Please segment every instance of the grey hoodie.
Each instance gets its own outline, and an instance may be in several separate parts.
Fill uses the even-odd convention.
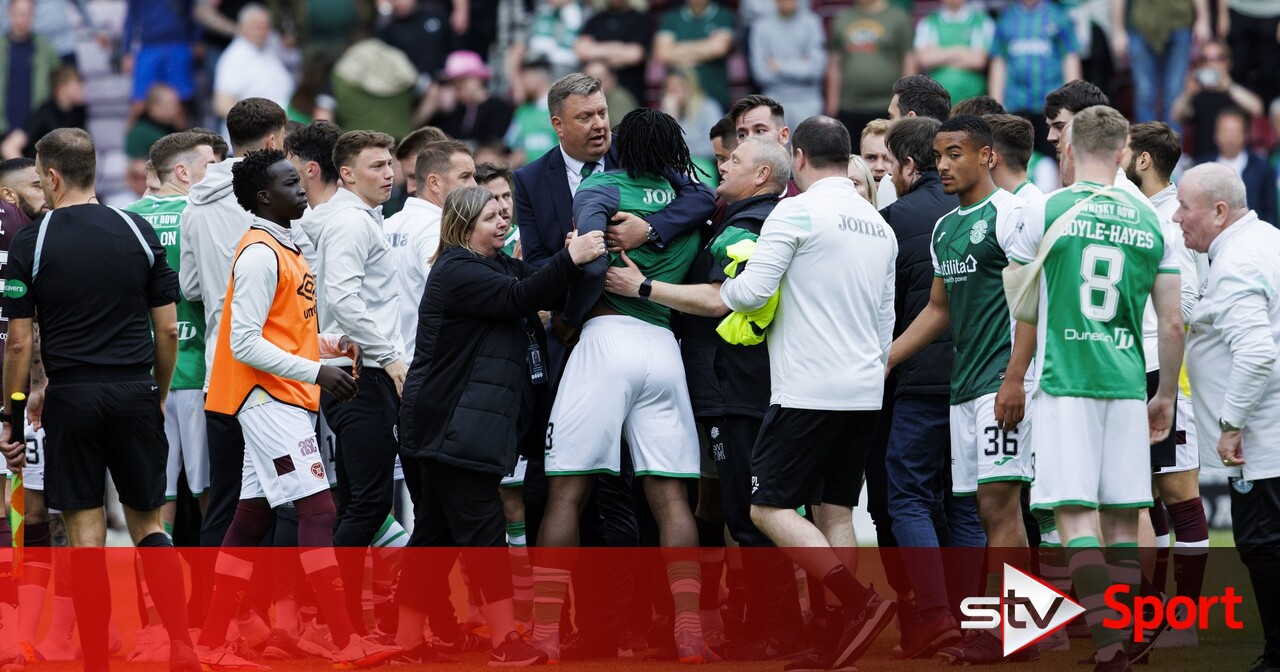
[[[203,301],[206,321],[205,359],[207,372],[211,372],[221,316],[231,274],[233,257],[241,239],[255,218],[238,204],[233,194],[231,166],[240,158],[230,158],[209,166],[205,178],[190,188],[188,205],[183,214],[180,232],[180,284],[183,295],[189,301]]]
[[[395,263],[383,231],[381,208],[369,206],[350,190],[342,188],[328,201],[316,207],[298,223],[315,248],[316,259],[313,271],[316,276],[318,317],[320,333],[346,334],[362,347],[364,366],[383,368],[404,357],[403,341],[400,334],[399,287]],[[344,366],[351,365],[348,358],[324,360],[327,365]]]

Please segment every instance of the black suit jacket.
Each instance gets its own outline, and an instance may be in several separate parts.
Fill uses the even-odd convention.
[[[563,248],[566,235],[574,228],[572,209],[573,196],[569,186],[563,154],[558,145],[538,159],[514,172],[513,181],[515,219],[520,232],[523,259],[534,266],[542,266],[558,251]],[[668,241],[705,225],[708,204],[714,204],[715,196],[708,188],[683,177],[668,176],[677,193],[677,198],[660,211],[646,218],[662,240]],[[612,145],[605,159],[604,169],[612,169],[618,166],[615,149]]]

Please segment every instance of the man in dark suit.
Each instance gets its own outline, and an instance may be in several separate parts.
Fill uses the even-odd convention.
[[[523,259],[539,267],[564,246],[567,234],[574,229],[572,203],[579,184],[588,174],[617,167],[607,103],[599,81],[576,72],[555,82],[548,95],[548,109],[561,144],[513,174],[515,222],[519,228]],[[647,244],[661,245],[705,224],[705,215],[699,216],[716,197],[709,189],[686,178],[670,177],[678,198],[647,220],[628,213],[618,213],[606,234],[609,248],[631,250]],[[629,451],[623,450],[623,475],[598,477],[595,494],[588,503],[581,522],[581,545],[636,546],[639,542],[639,528],[632,499],[633,490]],[[565,657],[615,657],[622,614],[610,604],[620,607],[628,602],[618,592],[631,584],[628,572],[619,572],[614,586],[591,586],[575,591],[584,652],[564,652]],[[537,545],[537,531],[546,495],[546,484],[541,461],[530,460],[526,477],[527,532],[530,545]],[[554,386],[567,355],[563,346],[572,341],[573,328],[557,324],[556,335],[561,340],[549,342]]]
[[[1273,169],[1266,159],[1248,149],[1248,117],[1240,108],[1230,107],[1221,111],[1215,120],[1214,141],[1218,155],[1200,157],[1197,163],[1217,162],[1231,167],[1241,176],[1246,188],[1248,207],[1256,212],[1261,220],[1268,222],[1277,222],[1277,203],[1276,176]]]

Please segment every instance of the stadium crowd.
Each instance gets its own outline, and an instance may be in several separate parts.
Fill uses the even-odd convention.
[[[961,2],[744,0],[735,8],[704,0],[653,8],[625,0],[279,1],[187,0],[8,0],[0,45],[0,240],[5,246],[3,451],[12,474],[0,536],[30,552],[0,552],[0,663],[18,666],[82,656],[88,672],[105,671],[121,637],[111,624],[107,573],[105,499],[118,497],[137,563],[139,630],[127,658],[187,671],[266,669],[263,659],[322,658],[340,669],[437,662],[488,650],[490,665],[532,665],[635,655],[688,663],[785,658],[785,670],[850,669],[895,622],[895,657],[977,665],[1027,661],[1072,647],[1065,631],[1006,655],[998,630],[961,630],[959,600],[1000,594],[1005,566],[1032,570],[1084,606],[1094,670],[1128,670],[1162,647],[1196,647],[1196,631],[1160,627],[1140,638],[1104,625],[1107,587],[1127,583],[1131,598],[1201,597],[1209,540],[1198,475],[1229,476],[1237,544],[1260,602],[1276,597],[1280,468],[1266,441],[1279,403],[1280,301],[1275,294],[1280,153],[1262,154],[1280,135],[1280,6],[1267,0]],[[98,194],[108,174],[72,35],[79,33],[119,56],[113,66],[132,78],[123,194]],[[860,503],[870,512],[889,585],[883,598],[859,573],[852,516]],[[573,547],[661,548],[661,562],[593,573]],[[1267,644],[1253,670],[1280,670],[1280,612],[1261,610]],[[259,562],[262,545],[301,549],[284,575]],[[451,603],[449,573],[461,563],[471,611],[461,620]],[[221,549],[183,557],[194,579],[187,596],[177,546]],[[122,31],[101,20],[103,4],[125,5]],[[795,553],[726,553],[731,547],[805,549]]]

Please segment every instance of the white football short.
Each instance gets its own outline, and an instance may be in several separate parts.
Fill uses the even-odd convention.
[[[1027,413],[1014,431],[1002,431],[998,429],[995,418],[995,394],[991,393],[971,400],[950,406],[950,427],[953,494],[957,496],[968,496],[976,494],[979,485],[992,482],[1017,481],[1029,483],[1033,480],[1035,459],[1029,434],[1031,404],[1027,403]]]
[[[199,389],[171,390],[166,400],[165,432],[169,448],[166,475],[166,499],[172,501],[177,497],[180,472],[185,472],[189,489],[196,498],[204,493],[209,484],[209,460],[204,408],[204,392]]]
[[[1156,474],[1164,474],[1188,471],[1200,468],[1196,428],[1194,420],[1193,404],[1191,400],[1184,398],[1180,395],[1176,401],[1177,407],[1175,427],[1176,455],[1176,461],[1175,465],[1159,469]]]
[[[521,455],[518,459],[512,473],[503,477],[499,487],[506,488],[513,488],[523,486],[526,475],[528,463],[527,458]],[[397,467],[399,467],[398,456],[397,458]]]
[[[265,497],[273,508],[328,489],[329,483],[316,433],[316,414],[296,407],[272,400],[241,411],[238,415],[245,441],[245,454],[240,499]]]
[[[1053,396],[1040,391],[1035,397],[1031,435],[1035,451],[1035,476],[1030,494],[1031,508],[1036,509],[1052,509],[1058,506],[1071,505],[1093,508],[1146,508],[1152,506],[1152,495],[1147,407],[1144,399],[1101,399]]]
[[[604,473],[619,474],[621,462],[621,438],[627,439],[637,476],[651,475],[682,478],[698,478],[700,469],[699,445],[679,347],[671,331],[628,316],[608,315],[593,318],[584,325],[579,342],[570,354],[551,413],[546,442],[546,472],[548,476]]]
[[[30,424],[24,422],[26,454],[26,466],[22,469],[23,486],[25,490],[44,491],[45,455],[44,447],[45,437],[45,429],[34,430]]]

